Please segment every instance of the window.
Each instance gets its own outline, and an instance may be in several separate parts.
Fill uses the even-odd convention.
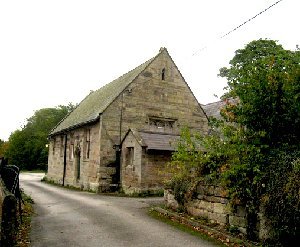
[[[80,151],[80,147],[77,146],[76,149],[76,160],[75,158],[76,164],[76,174],[77,172],[76,177],[79,181],[80,177],[81,159]]]
[[[56,138],[55,136],[53,140],[52,152],[53,156],[55,153],[56,139]]]
[[[126,167],[128,168],[132,168],[132,171],[136,170],[134,168],[134,148],[132,147],[127,147],[126,152]]]
[[[85,158],[88,159],[90,158],[90,129],[87,129],[85,132]]]
[[[70,160],[73,160],[74,158],[74,146],[73,142],[70,146]]]
[[[64,136],[61,136],[60,139],[60,156],[63,157],[64,153]]]
[[[70,133],[70,138],[69,153],[69,159],[72,160],[74,159],[74,150],[75,152],[74,147],[74,134],[72,133]]]
[[[165,68],[163,68],[161,74],[161,79],[164,80],[165,80]]]
[[[174,119],[170,119],[155,117],[149,117],[149,122],[148,120],[149,125],[149,128],[151,131],[172,133],[175,127],[175,124],[176,120]]]

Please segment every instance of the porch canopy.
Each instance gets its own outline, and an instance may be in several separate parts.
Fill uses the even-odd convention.
[[[132,133],[138,142],[142,147],[146,147],[147,150],[158,150],[171,151],[175,151],[177,141],[179,140],[180,136],[178,135],[163,133],[156,132],[140,131],[132,130],[130,129],[125,136],[123,140],[124,141],[129,133],[132,132]]]

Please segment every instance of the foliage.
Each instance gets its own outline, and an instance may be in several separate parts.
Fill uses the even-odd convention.
[[[210,135],[202,137],[192,135],[186,129],[182,133],[177,152],[173,155],[173,160],[170,165],[178,171],[172,179],[173,189],[177,187],[186,194],[192,194],[193,186],[186,187],[183,180],[194,181],[202,177],[203,179],[218,180],[228,189],[232,204],[243,204],[246,208],[248,238],[255,238],[255,230],[258,217],[259,208],[262,204],[266,208],[268,217],[271,221],[273,229],[272,236],[278,243],[283,245],[283,239],[293,241],[299,232],[299,184],[293,181],[299,181],[300,125],[300,51],[292,51],[286,50],[274,41],[268,40],[258,40],[250,42],[244,49],[237,50],[235,56],[230,62],[230,67],[220,69],[220,76],[225,77],[228,82],[227,92],[221,98],[226,101],[226,106],[221,110],[222,120],[210,119]]]
[[[4,157],[4,155],[8,147],[8,142],[6,142],[0,139],[0,157]]]
[[[239,137],[247,140],[246,145],[255,151],[247,154],[249,162],[244,164],[244,170],[242,162],[231,166],[224,175],[229,182],[227,185],[230,191],[241,189],[248,193],[237,196],[246,203],[249,215],[256,216],[260,202],[267,208],[268,217],[272,220],[273,232],[273,237],[279,243],[283,244],[283,238],[286,244],[289,238],[293,239],[300,226],[295,223],[300,212],[299,201],[299,186],[291,186],[291,179],[298,176],[296,171],[292,169],[292,163],[299,158],[300,118],[300,51],[294,51],[284,50],[282,46],[271,40],[258,40],[251,42],[243,49],[237,51],[234,57],[230,62],[230,68],[224,68],[220,70],[220,75],[226,77],[228,82],[228,91],[222,98],[232,97],[236,99],[236,105],[228,104],[222,113],[226,121],[241,125],[245,129],[245,134]]]
[[[230,62],[230,68],[221,68],[220,75],[228,80],[228,92],[222,98],[234,97],[239,99],[239,103],[226,109],[234,116],[233,121],[247,127],[248,131],[262,131],[267,135],[261,140],[271,145],[280,145],[284,143],[296,142],[300,134],[299,126],[300,122],[300,65],[300,51],[292,51],[286,50],[274,41],[268,40],[259,40],[250,42],[244,49],[237,50],[235,56]]]
[[[16,247],[26,247],[30,246],[30,236],[31,222],[31,218],[34,212],[33,207],[34,202],[33,199],[22,191],[22,195],[23,203],[21,204],[22,208],[22,221],[20,221],[20,217],[18,217],[18,226],[16,240]]]
[[[263,201],[265,206],[265,214],[271,221],[273,225],[272,238],[272,246],[279,246],[283,245],[287,246],[291,246],[296,242],[300,240],[300,182],[300,150],[295,151],[289,150],[284,150],[273,150],[273,152],[269,159],[269,171],[264,175],[268,178],[268,182],[266,186],[266,192],[263,197]]]
[[[18,166],[22,169],[31,170],[35,169],[39,169],[43,170],[46,168],[48,153],[48,149],[46,146],[47,142],[47,137],[52,128],[67,114],[75,107],[71,103],[67,106],[59,106],[55,108],[44,108],[36,111],[33,116],[27,119],[27,122],[25,126],[23,126],[21,130],[17,130],[12,133],[9,138],[9,144],[5,153],[5,155],[9,160],[9,164]]]

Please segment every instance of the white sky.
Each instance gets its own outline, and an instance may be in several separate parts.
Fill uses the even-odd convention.
[[[218,100],[213,95],[221,96],[226,82],[217,76],[220,67],[226,66],[236,50],[255,39],[266,38],[277,40],[287,49],[295,50],[297,44],[300,44],[300,13],[300,0],[283,0],[275,6],[223,39],[217,39],[277,1],[275,0],[154,0],[149,1],[139,0],[111,0],[107,1],[95,0],[0,0],[0,139],[7,140],[11,133],[26,123],[26,119],[33,115],[35,110],[60,105],[66,105],[70,102],[79,103],[91,90],[95,90],[137,66],[157,54],[160,47],[166,47],[200,103],[204,104]]]

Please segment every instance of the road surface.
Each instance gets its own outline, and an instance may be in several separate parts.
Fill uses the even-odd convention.
[[[139,198],[117,197],[108,196],[79,191],[70,190],[40,182],[44,174],[30,173],[21,173],[20,178],[21,187],[25,190],[25,192],[33,198],[34,202],[35,215],[32,220],[31,240],[33,247],[49,247],[54,246],[73,247],[88,247],[153,246],[187,247],[192,246],[206,247],[215,246],[214,244],[183,232],[171,226],[152,218],[147,215],[147,209],[149,205],[162,202],[162,198]]]

